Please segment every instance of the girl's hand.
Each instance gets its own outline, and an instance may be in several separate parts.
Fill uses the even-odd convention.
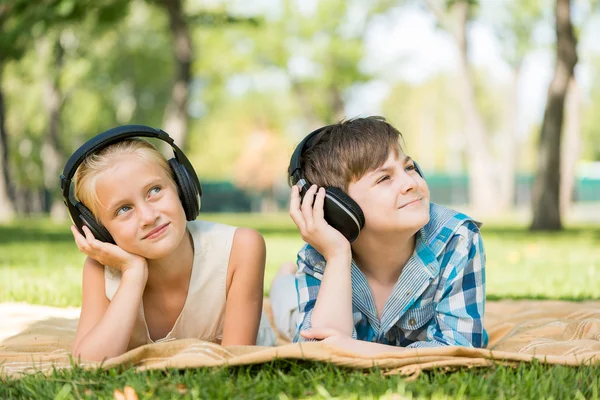
[[[327,223],[324,218],[324,210],[325,188],[320,188],[317,193],[317,186],[313,185],[307,192],[301,202],[298,186],[293,186],[290,201],[290,216],[299,229],[303,240],[313,247],[328,261],[337,256],[350,256],[351,250],[349,241],[338,231]]]
[[[79,250],[91,258],[104,265],[120,270],[123,275],[132,275],[139,274],[145,281],[147,278],[147,263],[146,259],[138,255],[127,252],[118,246],[110,243],[106,243],[98,240],[94,237],[90,229],[84,225],[83,229],[85,236],[81,234],[74,225],[70,227]]]

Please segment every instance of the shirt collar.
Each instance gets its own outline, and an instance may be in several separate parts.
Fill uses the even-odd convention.
[[[459,228],[463,224],[468,221],[475,223],[479,227],[483,226],[481,222],[475,220],[467,215],[433,203],[430,203],[430,220],[419,232],[417,236],[417,248],[418,250],[420,241],[421,245],[429,248],[434,258],[437,258],[442,252],[454,234]],[[430,261],[429,254],[424,250],[423,255],[425,264]]]

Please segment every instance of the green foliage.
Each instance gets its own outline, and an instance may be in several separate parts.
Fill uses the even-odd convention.
[[[41,2],[34,2],[26,0],[1,0],[0,5],[0,53],[3,61],[20,58],[30,46],[32,41],[39,38],[45,34],[53,27],[59,25],[64,25],[93,16],[96,23],[103,24],[113,23],[126,13],[127,7],[129,2],[125,0],[109,0],[100,2],[88,0],[53,0]]]
[[[502,45],[503,55],[508,64],[515,68],[520,68],[525,56],[534,49],[535,45],[533,36],[536,26],[547,17],[543,12],[551,7],[548,0],[537,0],[527,1],[511,0],[507,5],[501,9],[501,14],[496,16],[493,22],[494,30]]]
[[[343,117],[348,93],[354,86],[379,78],[362,69],[365,55],[365,31],[374,18],[410,3],[381,0],[370,2],[334,0],[306,5],[294,0],[279,0],[268,13],[235,14],[235,3],[224,1],[205,4],[183,1],[193,45],[192,82],[190,93],[189,155],[203,179],[235,179],[238,166],[257,130],[268,130],[278,145],[280,154],[290,153],[291,149],[310,128]],[[26,0],[0,0],[0,60],[2,64],[2,88],[7,109],[6,131],[9,136],[9,158],[18,189],[43,190],[43,146],[47,138],[49,119],[47,108],[49,82],[55,83],[61,101],[59,151],[64,159],[87,138],[116,125],[132,123],[160,126],[171,94],[174,63],[168,17],[162,0],[119,0],[93,1],[53,0],[38,2]],[[464,124],[458,108],[456,78],[449,75],[433,77],[427,82],[414,87],[398,82],[384,105],[384,114],[405,133],[409,150],[425,161],[425,167],[439,170],[463,168],[461,133]],[[547,0],[523,2],[511,0],[487,21],[479,14],[472,15],[472,20],[492,26],[504,47],[504,58],[516,68],[529,51],[535,48],[533,33],[540,22],[547,21],[553,5]],[[492,138],[506,121],[506,89],[488,80],[487,71],[477,71],[477,102]],[[589,160],[599,159],[596,107],[600,102],[595,83],[583,121],[584,157]],[[282,178],[272,179],[274,188],[285,179],[285,168],[275,162],[271,167]],[[429,129],[435,144],[433,151],[428,150],[424,129]],[[441,0],[433,2],[450,11],[455,2]],[[468,3],[476,13],[482,9],[476,0]],[[534,154],[527,148],[528,157],[519,158],[533,164]],[[596,1],[589,3],[589,10],[598,10]],[[590,70],[600,70],[596,62]]]

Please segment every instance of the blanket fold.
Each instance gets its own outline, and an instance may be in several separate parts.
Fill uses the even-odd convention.
[[[322,343],[291,344],[280,338],[278,347],[238,346],[225,347],[194,339],[186,339],[145,345],[103,362],[79,362],[80,366],[109,368],[120,366],[132,366],[139,370],[170,368],[185,368],[231,366],[266,363],[276,359],[307,360],[330,362],[340,366],[365,369],[377,366],[391,373],[413,375],[424,370],[443,367],[481,367],[495,363],[510,364],[539,360],[544,363],[565,365],[600,364],[600,301],[574,302],[555,301],[503,300],[487,304],[485,322],[490,338],[488,349],[473,349],[461,347],[451,347],[420,349],[407,349],[402,352],[382,353],[375,357],[366,357]],[[71,368],[73,364],[70,349],[77,325],[77,310],[72,309],[70,314],[52,315],[43,319],[38,315],[15,315],[15,305],[0,305],[0,320],[4,322],[0,332],[0,376],[18,376],[37,371],[46,373],[55,368]]]

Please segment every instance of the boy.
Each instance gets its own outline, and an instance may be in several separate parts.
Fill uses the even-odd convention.
[[[300,153],[300,172],[290,170],[292,182],[310,183],[302,198],[297,183],[292,188],[289,213],[307,244],[298,253],[296,280],[298,303],[297,330],[293,341],[322,340],[356,352],[367,354],[401,350],[397,347],[431,347],[453,345],[472,347],[485,347],[488,339],[483,323],[485,295],[485,255],[478,222],[465,215],[429,202],[429,189],[416,164],[403,153],[400,143],[401,134],[381,117],[353,119],[323,128],[301,148],[296,151]],[[349,196],[357,204],[342,207],[352,217],[347,221],[363,222],[357,238],[343,234],[324,219],[324,203],[328,210],[325,188],[333,193],[334,203],[337,196]]]

